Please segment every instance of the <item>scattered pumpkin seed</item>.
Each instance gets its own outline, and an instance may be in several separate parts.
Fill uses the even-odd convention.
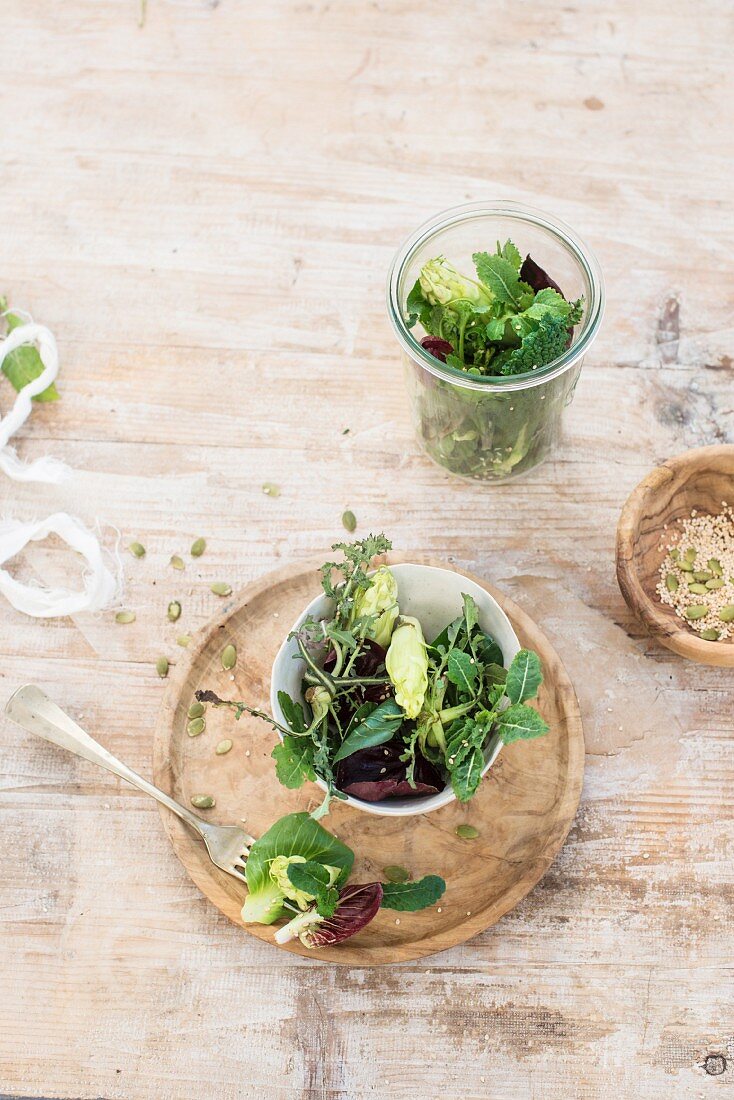
[[[391,865],[383,868],[383,873],[389,882],[398,883],[403,883],[409,881],[411,877],[410,872],[404,868],[398,865]]]
[[[700,632],[700,637],[705,640],[711,641],[715,641],[719,639],[719,633],[716,629],[710,628],[712,629],[707,629]]]
[[[342,516],[342,524],[347,531],[351,533],[355,531],[357,524],[356,515],[350,510],[346,510]]]
[[[721,565],[717,558],[710,558],[707,563],[708,569],[717,577],[721,577],[723,574],[723,570]]]
[[[689,547],[685,552],[684,556],[686,560],[692,563],[695,562],[697,555],[697,550],[693,547]]]
[[[712,573],[708,571],[695,571],[693,574],[694,579],[698,582],[705,582],[712,579]]]
[[[146,553],[145,547],[139,542],[135,541],[130,544],[128,548],[131,554],[135,557],[140,559],[144,557]]]
[[[173,601],[169,603],[167,612],[168,618],[171,622],[175,622],[180,618],[181,612],[181,605],[179,601]]]
[[[724,578],[716,577],[706,582],[706,588],[710,590],[716,590],[720,588],[724,587],[725,583]]]
[[[170,561],[170,565],[175,569],[181,571],[185,569],[185,564],[182,558],[178,555],[172,555]]]
[[[463,839],[474,839],[478,837],[479,833],[478,829],[471,825],[465,824],[461,824],[455,828],[455,832],[457,836]]]
[[[262,486],[262,490],[264,494],[273,497],[279,497],[281,492],[280,487],[276,483],[266,482]]]
[[[674,562],[678,562],[680,557],[680,553],[678,549],[674,547],[669,553],[670,558]]]
[[[201,717],[205,712],[205,708],[204,704],[198,701],[194,701],[190,706],[187,713],[189,719],[195,719]]]
[[[201,809],[209,809],[215,807],[215,799],[211,795],[197,794],[192,796],[190,800],[192,805],[196,808]]]
[[[220,741],[216,747],[215,752],[218,755],[223,755],[227,753],[232,749],[233,745],[232,740],[228,739],[224,739]]]
[[[205,538],[199,537],[193,543],[190,550],[191,556],[195,558],[199,557],[204,553],[206,546]]]
[[[707,588],[705,584],[695,582],[689,584],[689,591],[694,594],[706,594]]]
[[[669,573],[666,577],[666,585],[667,589],[671,592],[677,591],[679,587],[679,583],[678,579],[675,574]]]
[[[187,727],[187,732],[190,737],[195,737],[203,733],[206,726],[206,722],[204,717],[199,716],[188,722]]]
[[[117,613],[115,617],[115,621],[120,624],[128,624],[134,622],[136,618],[136,616],[134,612],[127,610],[122,610]]]
[[[692,563],[685,559],[682,559],[679,563],[679,567],[682,571],[691,573],[694,571],[694,567]]]
[[[722,622],[727,623],[734,621],[734,603],[723,607],[718,613],[718,617]]]
[[[169,668],[169,663],[167,657],[159,657],[156,663],[156,670],[160,678],[164,678],[167,676]]]
[[[231,596],[232,590],[230,585],[225,582],[216,582],[211,585],[211,591],[216,595],[223,597]]]
[[[697,620],[705,617],[708,613],[709,609],[706,604],[702,604],[698,605],[690,605],[684,612],[684,616],[690,620]]]
[[[237,654],[235,646],[231,644],[226,646],[221,655],[221,660],[222,668],[226,671],[231,670],[235,666],[237,658]]]
[[[185,649],[190,644],[191,640],[191,635],[185,634],[177,637],[176,641],[179,646]]]

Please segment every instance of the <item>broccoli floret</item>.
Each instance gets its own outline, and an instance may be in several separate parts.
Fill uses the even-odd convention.
[[[521,374],[546,365],[563,354],[570,342],[572,336],[567,319],[554,314],[547,314],[540,318],[537,327],[524,336],[521,346],[508,353],[499,366],[500,372],[503,376]]]

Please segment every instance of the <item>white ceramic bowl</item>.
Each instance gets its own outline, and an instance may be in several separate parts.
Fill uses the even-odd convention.
[[[444,627],[462,612],[462,592],[471,595],[477,605],[479,622],[483,630],[493,636],[502,649],[505,667],[521,647],[508,618],[493,598],[471,579],[451,570],[419,564],[398,564],[390,567],[398,582],[398,597],[401,613],[415,617],[420,621],[427,640],[432,640]],[[303,702],[302,681],[305,667],[294,640],[286,638],[276,655],[271,675],[271,706],[274,717],[286,727],[287,722],[278,701],[278,691],[286,691],[293,699]],[[456,798],[449,786],[437,794],[418,798],[397,798],[374,803],[347,796],[348,804],[368,813],[383,816],[408,816],[426,813],[446,805]],[[330,615],[332,602],[323,592],[307,606],[291,629],[296,631],[307,617],[320,618]],[[488,771],[501,749],[500,744],[486,759],[483,775]],[[326,787],[322,780],[316,781],[325,792]]]

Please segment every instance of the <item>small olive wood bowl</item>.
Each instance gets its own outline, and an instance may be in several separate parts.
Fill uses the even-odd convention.
[[[623,508],[617,530],[616,555],[617,579],[626,602],[652,636],[672,651],[699,663],[724,667],[734,667],[734,644],[731,639],[719,642],[706,641],[687,628],[671,608],[661,603],[656,591],[660,566],[666,552],[659,550],[662,534],[666,543],[675,520],[689,517],[693,508],[702,513],[716,514],[722,511],[722,501],[734,504],[734,445],[717,445],[687,451],[654,469],[633,491]]]

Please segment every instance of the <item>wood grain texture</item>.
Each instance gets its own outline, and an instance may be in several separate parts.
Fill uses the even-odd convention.
[[[0,510],[28,519],[63,507],[147,546],[142,562],[123,555],[132,626],[117,627],[111,614],[35,623],[4,607],[0,613],[1,695],[33,678],[130,765],[150,776],[154,722],[165,687],[153,670],[157,656],[180,657],[175,635],[199,628],[220,608],[208,585],[224,579],[237,589],[277,567],[315,555],[339,536],[343,508],[355,510],[359,533],[385,528],[397,547],[453,560],[507,591],[552,641],[579,695],[587,744],[583,799],[567,842],[543,882],[494,928],[438,957],[387,969],[316,966],[247,937],[201,897],[172,853],[154,807],[134,791],[4,724],[0,733],[0,1094],[90,1100],[236,1100],[256,1094],[268,1100],[404,1100],[437,1095],[446,1100],[651,1100],[719,1100],[732,1092],[734,724],[731,672],[683,660],[651,639],[622,599],[614,574],[615,529],[625,499],[651,468],[689,447],[734,442],[732,322],[734,232],[732,8],[721,0],[513,3],[270,1],[150,0],[143,30],[136,0],[5,0],[0,48],[3,88],[0,289],[55,330],[61,352],[60,402],[37,408],[17,440],[25,458],[51,452],[77,468],[75,480],[57,489],[0,481]],[[456,483],[421,457],[412,434],[400,365],[384,306],[384,275],[398,243],[423,220],[453,203],[510,197],[562,216],[595,248],[605,275],[608,306],[599,338],[585,363],[557,457],[520,484],[490,488]],[[67,552],[51,541],[22,553],[14,574],[54,582],[67,572]],[[196,535],[208,538],[207,554],[194,563],[186,552]],[[165,618],[171,598],[184,605],[178,625]],[[168,570],[171,553],[184,554],[186,573]],[[263,480],[281,484],[279,499],[262,495]],[[12,395],[0,379],[0,409]]]
[[[684,625],[672,609],[661,602],[656,592],[661,564],[666,553],[660,549],[669,527],[690,516],[694,510],[701,514],[719,515],[724,503],[734,498],[734,446],[719,445],[692,450],[673,457],[652,471],[631,494],[622,510],[618,527],[616,553],[618,582],[626,601],[653,637],[674,652],[700,663],[734,669],[734,644],[728,641],[719,644],[702,639]]]
[[[497,922],[521,901],[548,869],[570,829],[582,788],[584,749],[581,719],[573,687],[555,651],[531,618],[503,594],[475,576],[470,579],[485,587],[508,615],[522,645],[539,653],[545,676],[537,706],[551,729],[547,737],[505,747],[469,805],[455,803],[429,814],[397,819],[371,817],[355,808],[334,802],[324,825],[354,850],[356,858],[351,882],[384,880],[383,868],[390,865],[406,866],[415,878],[440,873],[448,885],[439,907],[415,914],[382,911],[359,935],[335,947],[310,951],[295,940],[281,948],[311,960],[369,966],[410,961],[456,946]],[[289,792],[277,782],[270,753],[276,740],[271,727],[245,714],[236,725],[231,712],[207,706],[205,733],[193,739],[187,735],[187,712],[198,687],[214,690],[221,698],[241,699],[268,713],[271,666],[286,632],[320,590],[318,570],[324,556],[309,563],[295,563],[248,586],[200,633],[169,685],[157,724],[154,745],[154,782],[185,806],[196,792],[214,795],[217,807],[206,818],[222,825],[245,821],[247,830],[257,838],[281,815],[317,806],[323,796],[314,784]],[[225,915],[258,938],[272,945],[274,928],[240,921],[245,889],[211,864],[201,843],[170,813],[162,813],[164,826],[179,858],[198,887]],[[230,642],[237,648],[238,662],[232,673],[222,670],[221,653]],[[447,564],[412,554],[386,556],[387,564],[408,561],[443,567]],[[471,822],[480,835],[471,843],[456,837],[456,826]],[[213,752],[217,742],[226,737],[236,740],[234,750],[220,758]]]

